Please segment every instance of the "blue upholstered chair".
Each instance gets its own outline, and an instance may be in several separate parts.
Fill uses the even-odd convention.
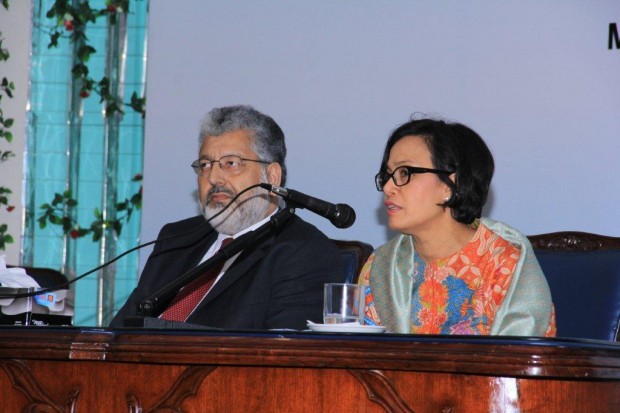
[[[360,272],[364,264],[373,251],[373,247],[369,244],[363,242],[357,241],[332,240],[341,251],[345,263],[346,279],[342,281],[345,283],[356,283]]]
[[[529,236],[540,264],[548,281],[556,311],[557,331],[558,337],[565,337],[620,341],[620,238],[581,232],[557,232],[553,233]]]

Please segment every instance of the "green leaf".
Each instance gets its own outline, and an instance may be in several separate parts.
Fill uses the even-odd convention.
[[[3,49],[2,46],[2,42],[0,38],[0,61],[5,61],[9,59],[10,55],[9,51],[7,49]]]
[[[73,226],[71,218],[67,217],[63,217],[62,220],[62,227],[64,232],[69,232],[72,228]]]
[[[97,53],[96,52],[96,48],[95,50],[92,46],[86,45],[85,45],[81,47],[80,48],[77,53],[77,56],[81,61],[86,62],[89,60],[91,54]]]
[[[105,116],[107,117],[111,117],[112,116],[117,112],[122,113],[120,114],[124,113],[116,101],[113,100],[113,101],[109,103],[106,107],[106,112]]]
[[[122,235],[121,234],[122,228],[122,224],[119,219],[114,222],[114,229],[118,236]]]
[[[56,8],[57,8],[56,4],[53,4],[51,8],[46,12],[46,17],[51,19],[53,17],[56,15]],[[5,0],[7,1],[9,0]]]
[[[74,78],[87,77],[89,73],[89,70],[87,66],[81,63],[78,63],[73,66],[71,73],[72,72]]]
[[[131,97],[130,102],[128,105],[129,106],[136,112],[141,113],[144,117],[145,111],[145,104],[146,100],[147,99],[138,97],[137,93],[135,92],[134,91]]]
[[[3,162],[11,158],[17,156],[11,151],[6,151],[4,152],[0,151],[0,162]]]
[[[82,24],[78,21],[79,26],[76,26],[76,28],[73,32],[72,37],[72,41],[76,43],[80,42],[81,41],[87,41],[88,39],[84,31],[84,28]]]
[[[134,194],[131,199],[131,203],[137,208],[140,209],[141,207],[142,201],[142,197],[141,193],[136,193],[138,194]]]
[[[57,31],[55,31],[50,34],[50,41],[47,47],[49,48],[47,49],[58,47],[58,40],[61,35],[61,32]]]

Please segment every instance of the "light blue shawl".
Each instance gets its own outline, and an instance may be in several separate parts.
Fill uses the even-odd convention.
[[[489,330],[489,335],[544,336],[551,320],[552,308],[551,294],[545,277],[537,261],[530,243],[526,236],[510,226],[488,218],[482,218],[480,222],[501,237],[520,248],[521,252],[510,286]],[[414,247],[411,235],[400,234],[376,250],[370,273],[369,285],[374,296],[376,309],[382,324],[386,326],[389,332],[411,334],[411,300],[413,291],[420,285],[422,279],[414,279]]]

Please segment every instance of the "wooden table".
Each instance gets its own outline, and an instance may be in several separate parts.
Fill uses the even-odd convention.
[[[620,412],[620,346],[614,343],[558,339],[346,334],[328,334],[293,332],[230,332],[195,330],[119,329],[28,327],[0,327],[0,412],[225,412],[467,412]]]

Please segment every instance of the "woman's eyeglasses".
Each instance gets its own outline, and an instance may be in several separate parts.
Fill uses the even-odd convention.
[[[396,186],[403,186],[409,183],[412,175],[414,174],[431,173],[442,175],[448,175],[455,172],[436,169],[407,166],[399,166],[391,173],[384,171],[379,172],[375,177],[375,183],[378,191],[383,191],[383,188],[390,178],[391,178]]]

